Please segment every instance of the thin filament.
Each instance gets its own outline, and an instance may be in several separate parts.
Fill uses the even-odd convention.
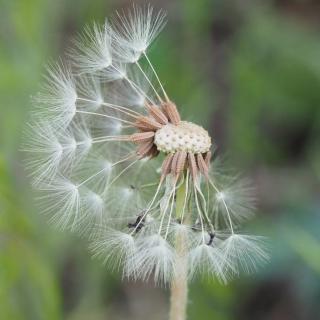
[[[185,212],[187,204],[188,193],[189,185],[189,170],[187,170],[186,177],[186,187],[184,201],[182,213],[181,218],[181,223],[183,223]]]
[[[232,234],[234,234],[233,226],[230,213],[229,210],[229,209],[223,197],[221,199],[227,213],[228,218],[230,227]],[[214,188],[217,193],[220,193],[220,191],[210,179],[209,182],[213,188]]]
[[[140,220],[131,233],[131,235],[135,232],[145,218],[152,208],[152,206],[157,197],[161,187],[162,183],[162,181],[161,181],[158,186],[156,192],[154,196],[144,213]]]
[[[204,205],[205,209],[203,211],[208,224],[209,224],[210,227],[212,232],[214,232],[214,228],[208,215],[207,207],[207,203],[203,194],[200,188],[198,187],[196,187],[197,190],[204,203]]]
[[[165,235],[165,239],[167,239],[168,234],[171,221],[173,209],[174,201],[175,203],[174,199],[175,201],[174,196],[171,201],[171,203],[169,217],[168,221]]]
[[[153,66],[146,53],[147,52],[143,52],[143,53],[155,76],[160,86],[165,97],[166,101],[170,101],[169,100],[168,96],[160,80],[158,75]]]
[[[127,155],[127,156],[120,160],[114,163],[113,163],[111,167],[113,167],[130,159],[135,156],[135,153],[131,153]]]
[[[142,115],[141,114],[135,111],[128,108],[122,106],[109,103],[107,103],[103,101],[103,102],[100,103],[100,105],[113,109],[114,109],[128,115],[129,116],[136,118],[137,118]],[[80,98],[78,96],[77,100],[92,103],[97,103],[97,101],[91,100],[92,99]]]
[[[92,115],[104,117],[119,121],[130,125],[130,126],[134,126],[134,123],[129,121],[124,120],[119,118],[107,115],[99,113],[92,112],[86,111],[76,110],[77,113]]]
[[[128,76],[124,75],[123,77],[137,93],[140,95],[140,94],[150,102],[153,104],[155,104],[154,103],[151,98],[146,95],[142,89],[134,82],[130,79],[129,80]],[[121,73],[113,64],[112,66],[117,72]]]
[[[204,226],[201,210],[199,206],[199,205],[196,189],[194,185],[194,194],[197,208],[198,212],[198,214],[200,221],[202,233],[202,238],[203,244],[205,244],[204,231]]]
[[[110,184],[106,186],[105,192],[110,188],[112,184],[118,180],[121,176],[121,175],[125,173],[128,169],[139,161],[139,159],[136,160],[131,163],[120,172],[110,183]],[[117,165],[119,163],[118,161]]]
[[[162,227],[164,220],[165,215],[169,205],[170,201],[173,196],[174,199],[176,185],[177,181],[176,179],[172,190],[169,196],[164,209],[161,215],[161,219],[160,226],[158,232],[158,234],[161,234]]]
[[[104,171],[108,169],[106,166],[105,168],[104,168],[101,170],[97,172],[88,178],[83,181],[79,184],[78,183],[77,187],[80,187],[95,177]]]
[[[107,142],[112,141],[117,141],[115,142],[124,141],[128,141],[130,140],[130,136],[128,135],[120,135],[118,136],[103,136],[96,138],[93,139],[92,142],[93,143]]]
[[[160,102],[164,102],[163,101],[161,97],[158,93],[156,89],[154,87],[152,83],[146,74],[141,67],[138,61],[134,63],[136,64],[143,75],[153,90]]]

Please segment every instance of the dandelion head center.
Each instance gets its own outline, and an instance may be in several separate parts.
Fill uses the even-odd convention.
[[[155,134],[154,142],[158,150],[167,153],[173,153],[179,151],[183,151],[192,153],[196,154],[201,153],[205,153],[209,151],[211,146],[211,139],[207,131],[200,126],[190,122],[182,121],[176,125],[169,123],[158,130]]]

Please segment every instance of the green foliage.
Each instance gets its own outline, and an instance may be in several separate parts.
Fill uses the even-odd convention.
[[[262,12],[258,11],[248,17],[244,26],[237,37],[232,58],[232,103],[230,115],[230,122],[233,152],[239,153],[246,160],[258,157],[260,161],[280,162],[288,158],[285,139],[290,139],[295,130],[307,130],[307,144],[312,143],[317,137],[314,129],[319,123],[320,114],[317,106],[319,97],[319,67],[316,57],[320,55],[320,46],[318,42],[318,35],[310,31],[298,28],[294,23],[282,19],[272,12]],[[283,140],[275,141],[275,136],[283,134]]]
[[[42,245],[47,241],[38,241],[33,223],[32,215],[28,216],[22,200],[16,192],[12,182],[4,165],[4,160],[0,158],[0,218],[0,280],[1,284],[0,289],[0,318],[16,320],[25,319],[58,319],[60,315],[60,297],[58,288],[55,280],[54,271],[46,260],[46,256],[42,251]]]

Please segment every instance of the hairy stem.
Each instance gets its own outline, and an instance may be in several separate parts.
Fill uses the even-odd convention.
[[[173,279],[171,284],[170,315],[170,320],[186,320],[187,299],[188,295],[187,270],[187,252],[185,235],[181,232],[177,234],[175,241],[176,253],[175,267],[175,271]],[[176,216],[177,220],[181,220],[183,213],[185,196],[186,188],[186,182],[184,181],[177,191],[176,196]]]

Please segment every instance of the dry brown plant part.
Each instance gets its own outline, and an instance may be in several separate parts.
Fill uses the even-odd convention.
[[[200,153],[198,154],[197,155],[197,164],[200,172],[208,179],[208,167],[201,153]]]
[[[140,159],[141,159],[149,155],[149,153],[154,145],[153,140],[149,140],[151,141],[146,141],[139,144],[137,151],[137,153]]]
[[[175,104],[173,102],[169,101],[170,102],[166,102],[162,103],[161,107],[164,113],[172,124],[177,125],[180,123],[181,119],[180,115]]]
[[[130,140],[133,142],[138,143],[145,141],[147,141],[153,138],[155,134],[153,131],[148,131],[144,132],[141,132],[135,133],[130,136]]]
[[[160,106],[150,104],[146,104],[145,107],[148,113],[148,116],[142,115],[137,117],[134,126],[138,132],[132,134],[121,138],[123,140],[130,141],[137,144],[136,153],[139,159],[147,157],[152,158],[157,156],[160,152],[155,142],[155,139],[157,131],[170,124],[178,127],[181,121],[180,115],[174,103],[170,101],[166,102],[162,102]],[[189,169],[192,179],[196,180],[198,175],[201,174],[208,178],[209,165],[211,157],[211,152],[209,151],[205,153],[195,153],[181,149],[178,149],[171,153],[167,153],[162,165],[160,181],[162,182],[167,175],[172,174],[177,180],[184,171],[184,170]]]
[[[158,122],[163,125],[165,125],[168,123],[168,119],[164,113],[161,110],[158,106],[152,105],[148,105],[147,103],[146,107],[150,115],[151,116]]]
[[[194,181],[196,181],[198,173],[198,169],[195,157],[193,153],[188,153],[188,164],[191,174],[192,177]]]
[[[140,116],[142,117],[138,117],[134,125],[138,130],[145,131],[156,131],[162,128],[163,125],[158,122],[154,119],[150,117],[144,116]]]

